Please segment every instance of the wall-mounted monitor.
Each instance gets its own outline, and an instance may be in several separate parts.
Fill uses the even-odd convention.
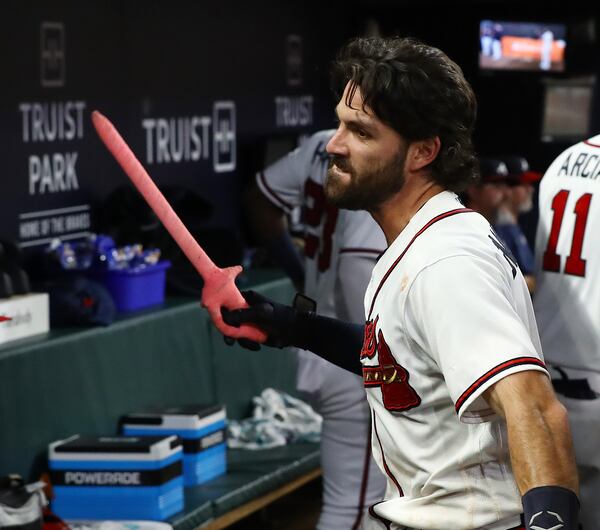
[[[563,79],[544,79],[545,89],[544,102],[541,132],[541,141],[546,142],[573,142],[583,140],[590,135],[590,127],[595,81],[595,77],[584,77],[586,78]]]
[[[481,20],[480,25],[480,39],[479,66],[483,70],[539,71],[544,72],[561,72],[565,70],[566,24],[554,24],[531,22],[519,22],[492,20]]]

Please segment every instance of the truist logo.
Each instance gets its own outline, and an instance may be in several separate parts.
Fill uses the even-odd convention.
[[[529,528],[532,530],[558,530],[565,527],[563,520],[558,513],[549,511],[541,511],[534,514],[531,518],[529,524]]]
[[[372,324],[372,328],[365,332],[365,345],[362,350],[367,352],[364,357],[373,358],[375,353],[371,353],[371,347],[376,351],[379,364],[374,366],[363,366],[363,379],[365,388],[379,387],[381,391],[383,404],[390,411],[403,411],[411,409],[421,404],[421,398],[409,383],[410,373],[396,361],[385,339],[382,330],[376,331],[377,318]],[[378,336],[375,342],[375,335]]]
[[[372,320],[367,321],[365,325],[364,336],[364,340],[360,356],[361,359],[366,358],[371,358],[375,355],[376,349],[376,345],[375,332],[379,317],[377,316],[374,321]]]
[[[140,472],[87,472],[71,471],[65,473],[64,481],[65,485],[82,485],[105,486],[118,486],[141,485],[141,481]]]
[[[236,169],[237,132],[236,117],[236,106],[234,101],[216,101],[213,106],[212,116],[208,115],[149,117],[142,120],[141,124],[146,134],[146,164],[166,164],[209,160],[212,152],[213,168],[216,173],[230,172]]]
[[[235,171],[236,166],[236,112],[235,103],[231,101],[219,101],[214,104],[213,111],[213,168],[216,173]]]
[[[40,62],[41,70],[41,85],[44,87],[63,87],[65,83],[65,25],[60,22],[46,22],[41,23],[40,32],[40,38],[41,58]]]

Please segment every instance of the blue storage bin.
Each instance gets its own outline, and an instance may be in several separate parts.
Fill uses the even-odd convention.
[[[161,436],[152,437],[74,437],[52,443],[49,448],[49,465],[54,496],[52,510],[63,519],[94,520],[126,519],[137,520],[164,520],[183,509],[182,442],[175,436]]]
[[[179,436],[183,443],[183,473],[185,486],[193,486],[202,484],[226,472],[227,464],[226,421],[226,411],[222,404],[212,406],[192,406],[171,408],[150,412],[129,414],[121,419],[121,428],[124,435],[133,436],[151,436],[171,434]]]
[[[108,270],[100,274],[98,278],[105,286],[113,297],[118,312],[129,312],[161,304],[164,302],[165,294],[166,271],[172,264],[167,260],[163,260],[154,265],[146,265],[142,267]]]

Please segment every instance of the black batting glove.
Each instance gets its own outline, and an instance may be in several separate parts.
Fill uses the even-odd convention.
[[[230,310],[223,308],[221,310],[224,322],[234,327],[238,327],[243,324],[252,324],[264,331],[267,335],[266,346],[281,348],[297,344],[302,334],[302,326],[303,318],[310,312],[314,312],[316,305],[314,301],[300,294],[296,295],[293,307],[277,303],[253,291],[246,291],[241,293],[250,307],[244,309]],[[246,339],[240,339],[236,341],[244,348],[256,351],[260,349],[260,344]],[[234,338],[224,337],[227,344],[233,344]]]
[[[252,340],[246,339],[241,338],[237,340],[231,337],[223,335],[223,338],[225,343],[229,346],[231,346],[238,342],[238,344],[247,349],[254,351],[260,351],[260,344]]]
[[[228,324],[235,327],[245,324],[251,324],[263,330],[267,336],[266,345],[279,348],[294,346],[310,351],[330,362],[352,373],[362,376],[362,366],[359,358],[364,336],[364,325],[351,323],[327,317],[316,315],[316,303],[309,298],[297,293],[292,307],[277,303],[252,291],[242,293],[248,304],[248,308],[230,311],[222,308],[223,319]],[[237,342],[244,348],[256,350],[260,347],[257,343],[241,339]],[[233,344],[234,339],[228,337],[224,338],[228,344]]]

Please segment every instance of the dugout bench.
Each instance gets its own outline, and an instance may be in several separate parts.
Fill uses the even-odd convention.
[[[226,405],[228,418],[240,419],[251,415],[251,399],[268,386],[295,394],[296,357],[291,352],[264,348],[259,353],[227,346],[198,301],[188,298],[169,298],[163,307],[121,318],[108,327],[80,328],[52,330],[49,334],[0,346],[0,475],[18,473],[32,480],[37,479],[44,468],[48,443],[77,433],[95,435],[116,433],[119,418],[124,414],[159,405],[169,406],[204,403],[222,403]],[[319,444],[304,443],[260,451],[228,450],[228,473],[200,486],[185,489],[185,509],[168,521],[177,530],[222,529],[320,476]],[[291,282],[274,271],[249,271],[242,280],[241,289],[251,288],[275,300],[290,303],[294,294]]]

